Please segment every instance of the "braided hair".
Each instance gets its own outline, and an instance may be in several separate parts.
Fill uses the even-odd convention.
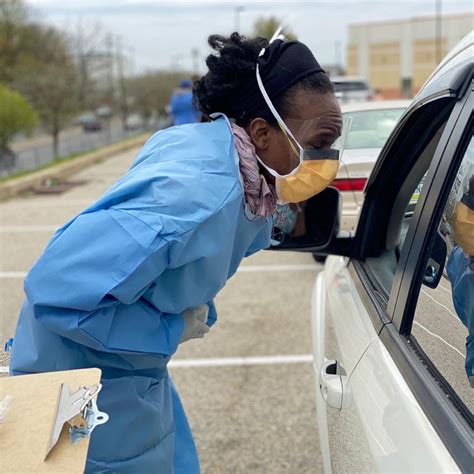
[[[234,119],[242,126],[247,126],[253,118],[260,117],[264,119],[273,126],[277,125],[276,120],[266,104],[262,101],[253,109],[236,116],[232,104],[239,100],[239,94],[245,86],[255,80],[255,69],[258,56],[262,48],[268,47],[268,40],[260,37],[249,38],[234,32],[230,37],[215,35],[209,36],[208,42],[213,51],[206,59],[206,63],[209,70],[206,75],[194,83],[193,94],[196,108],[202,111],[205,117],[215,112],[221,112]],[[292,98],[297,91],[302,89],[323,94],[334,91],[333,86],[325,72],[318,72],[305,77],[278,96],[271,99],[283,119],[291,110]]]

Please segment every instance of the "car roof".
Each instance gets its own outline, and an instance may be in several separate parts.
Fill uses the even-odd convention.
[[[409,107],[412,102],[411,100],[387,100],[385,101],[370,101],[354,102],[341,105],[342,113],[356,112],[363,111],[377,110],[390,109],[405,109]]]

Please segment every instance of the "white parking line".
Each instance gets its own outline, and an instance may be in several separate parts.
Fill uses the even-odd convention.
[[[62,226],[58,225],[19,225],[15,226],[0,226],[0,233],[19,233],[40,232],[53,232],[57,230],[57,229]]]
[[[433,297],[429,294],[423,289],[421,291],[424,295],[430,299],[436,304],[438,305],[444,309],[455,319],[459,322],[461,322],[460,321],[456,314],[452,311],[446,306]]]
[[[288,364],[313,363],[313,356],[310,354],[304,354],[302,355],[286,355],[266,356],[244,357],[207,358],[193,359],[179,359],[171,360],[167,367],[174,368],[197,368],[220,367],[258,366],[265,365],[284,365]],[[4,366],[0,366],[0,373],[9,373],[9,368]]]
[[[243,357],[206,358],[194,359],[176,359],[170,361],[169,367],[176,368],[205,367],[226,367],[241,366],[264,365],[279,365],[305,363],[313,363],[313,356],[310,354],[304,354],[302,355],[285,355],[265,356]]]
[[[4,272],[0,272],[0,279],[22,279],[26,277],[27,273],[28,272],[11,272],[8,271]]]
[[[316,271],[319,271],[318,265],[314,264],[297,264],[293,265],[244,265],[238,268],[237,272],[241,273],[275,272]],[[20,279],[25,278],[28,272],[24,271],[0,271],[0,279]]]
[[[464,358],[465,356],[459,349],[449,343],[439,335],[434,333],[427,329],[427,328],[416,321],[414,321],[413,324],[416,325],[425,331],[433,337],[440,340],[441,341],[456,352],[462,357]]]

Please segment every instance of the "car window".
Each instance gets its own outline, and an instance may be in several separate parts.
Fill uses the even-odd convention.
[[[399,119],[403,113],[404,109],[392,109],[372,110],[353,112],[348,113],[343,115],[352,117],[350,129],[348,133],[345,145],[345,149],[382,148]]]
[[[383,291],[387,298],[391,291],[399,259],[403,249],[407,232],[425,182],[429,168],[445,126],[447,122],[443,122],[424,149],[421,151],[417,161],[417,165],[413,167],[412,172],[403,185],[405,189],[401,189],[400,193],[410,197],[405,201],[400,198],[397,199],[392,211],[392,215],[398,214],[398,217],[392,219],[396,224],[390,233],[392,234],[387,245],[387,249],[377,257],[370,257],[366,259],[365,266],[369,273]]]
[[[467,254],[463,247],[473,238],[466,233],[466,228],[460,225],[459,209],[469,197],[469,184],[471,180],[471,199],[474,199],[474,140],[471,139],[448,199],[438,227],[438,234],[446,244],[447,253],[443,275],[437,287],[432,289],[425,285],[421,287],[415,311],[411,334],[426,355],[472,413],[474,406],[474,257]],[[425,272],[429,270],[429,261]]]

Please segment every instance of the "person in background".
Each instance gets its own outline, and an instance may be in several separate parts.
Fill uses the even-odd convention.
[[[174,90],[170,100],[170,109],[173,119],[174,125],[181,125],[183,124],[199,122],[202,114],[196,109],[194,105],[192,88],[193,84],[190,79],[183,79],[180,83],[179,87]]]
[[[452,288],[453,303],[459,318],[469,331],[466,340],[466,353],[465,368],[470,384],[474,389],[474,174],[469,179],[468,191],[463,195],[455,210],[453,218],[453,229],[455,245],[447,262],[447,272]]]

